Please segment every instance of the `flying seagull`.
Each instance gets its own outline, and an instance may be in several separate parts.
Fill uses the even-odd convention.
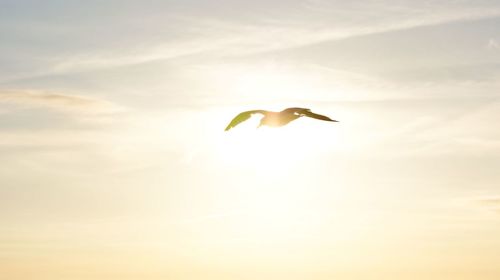
[[[249,119],[252,115],[257,114],[262,114],[263,116],[258,127],[265,125],[273,127],[280,127],[286,125],[292,121],[304,116],[321,120],[325,121],[338,122],[326,116],[313,113],[310,109],[294,107],[292,108],[288,108],[284,110],[279,112],[275,112],[263,110],[256,110],[246,111],[239,114],[235,117],[232,120],[224,130],[227,131],[239,124]]]

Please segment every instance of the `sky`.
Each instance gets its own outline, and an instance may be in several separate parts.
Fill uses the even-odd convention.
[[[500,2],[492,0],[419,1],[399,0],[332,1],[316,0],[231,1],[213,0],[118,1],[0,0],[0,161],[0,275],[17,280],[144,279],[196,280],[201,279],[317,279],[372,280],[376,279],[491,280],[500,278],[500,129]],[[340,121],[332,123],[302,118],[280,129],[256,128],[259,120],[254,118],[225,133],[226,124],[240,111],[254,109],[280,110],[289,106],[305,107]]]

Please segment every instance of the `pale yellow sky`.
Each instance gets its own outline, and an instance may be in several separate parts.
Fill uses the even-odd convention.
[[[9,1],[1,1],[0,24],[0,159],[0,278],[19,280],[148,279],[196,280],[201,279],[316,279],[373,280],[377,279],[492,280],[500,279],[500,132],[497,128],[500,117],[500,5],[495,1],[365,1],[357,2],[309,0],[243,1]],[[280,129],[256,128],[259,119],[252,119],[225,133],[222,129],[241,110],[258,109],[280,110],[289,106],[307,107],[341,121],[330,123],[302,118]]]

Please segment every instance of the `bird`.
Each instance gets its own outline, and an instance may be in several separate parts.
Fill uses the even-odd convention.
[[[234,117],[224,130],[227,131],[241,123],[249,119],[252,115],[257,114],[264,115],[261,119],[258,127],[262,126],[279,127],[284,126],[293,121],[301,117],[308,117],[320,120],[334,122],[339,122],[336,120],[334,120],[326,116],[314,113],[310,109],[297,107],[291,107],[278,112],[269,111],[265,110],[255,110],[245,111],[240,113],[235,117]]]

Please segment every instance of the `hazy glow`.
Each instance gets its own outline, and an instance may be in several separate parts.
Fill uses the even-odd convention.
[[[0,7],[0,174],[0,278],[19,280],[95,280],[198,280],[270,279],[355,280],[391,279],[418,280],[500,280],[500,172],[500,93],[500,2],[491,0],[436,1],[318,1],[314,0],[232,1],[114,1],[6,1]],[[226,124],[241,111],[256,109],[279,111],[291,106],[309,108],[339,121],[335,123],[301,118],[280,129],[258,127],[259,115],[225,133]]]
[[[229,165],[234,164],[245,166],[250,168],[258,166],[264,170],[286,170],[303,162],[319,154],[326,149],[339,149],[339,139],[335,138],[333,129],[327,132],[332,135],[321,135],[322,138],[314,138],[319,134],[311,133],[312,130],[317,129],[317,126],[309,126],[302,124],[292,124],[288,127],[281,129],[269,128],[265,127],[259,128],[251,126],[255,123],[246,123],[231,131],[229,135],[221,135],[216,152],[221,158],[225,162]],[[326,144],[327,139],[334,140]]]

